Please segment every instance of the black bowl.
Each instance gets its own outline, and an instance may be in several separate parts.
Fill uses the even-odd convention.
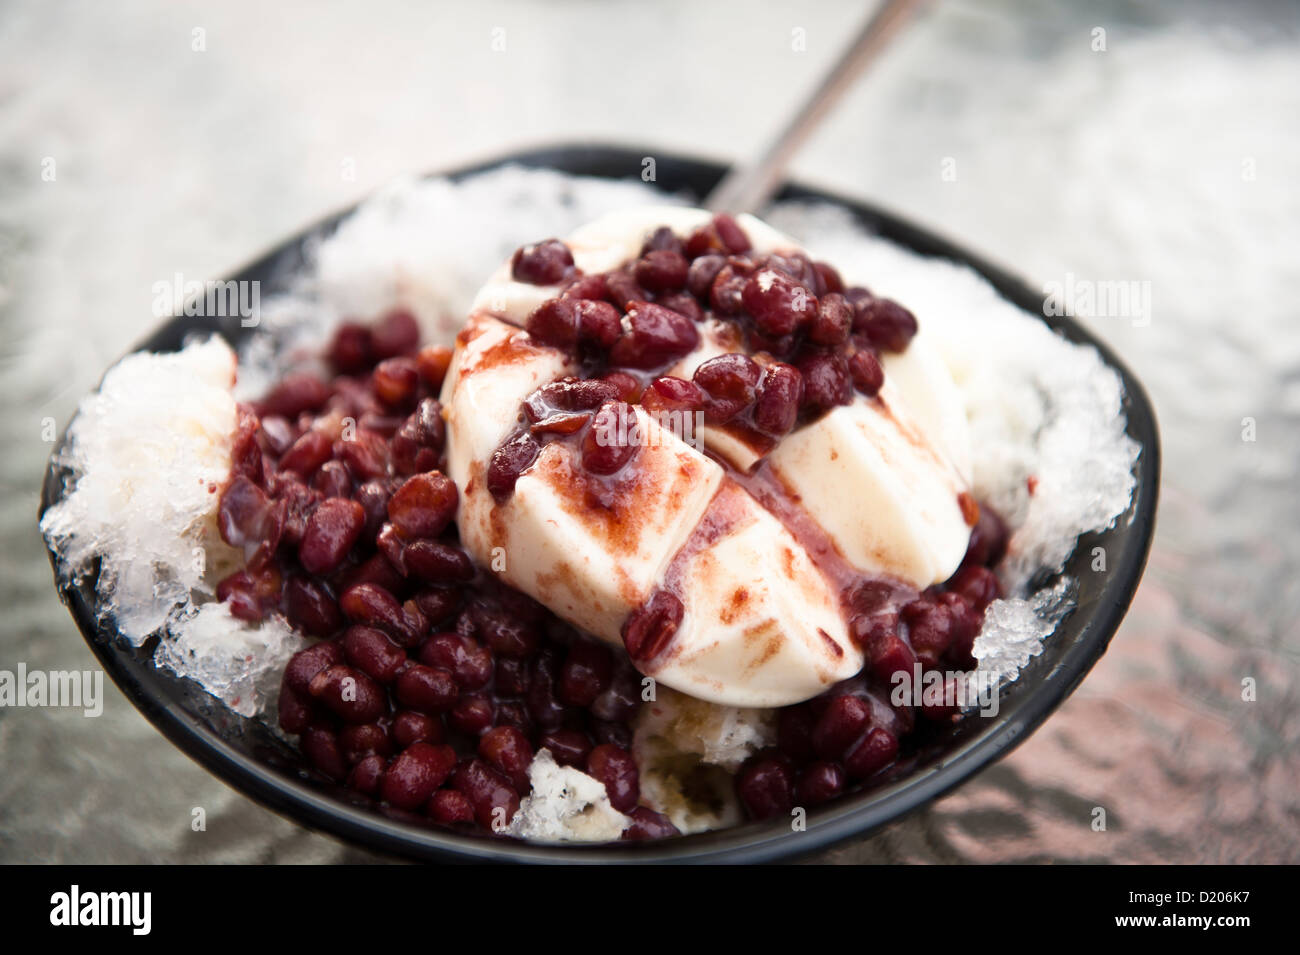
[[[1127,433],[1141,446],[1135,491],[1129,508],[1108,531],[1084,537],[1063,571],[1078,580],[1077,606],[1015,683],[1003,690],[997,717],[965,720],[929,742],[907,775],[872,790],[848,794],[808,813],[806,831],[795,832],[785,818],[653,843],[547,846],[456,833],[383,814],[367,801],[311,772],[301,757],[259,723],[236,715],[193,683],[151,665],[153,642],[137,650],[125,644],[111,626],[96,623],[94,583],[75,584],[52,552],[56,584],[84,637],[110,676],[147,718],[176,745],[229,784],[297,822],[381,851],[421,860],[598,863],[657,862],[760,862],[809,853],[849,838],[863,836],[933,800],[1001,757],[1029,735],[1074,689],[1105,650],[1132,599],[1142,573],[1154,527],[1159,469],[1159,447],[1154,413],[1139,383],[1110,350],[1070,318],[1045,318],[1050,326],[1071,341],[1092,345],[1123,379]],[[1008,300],[1032,314],[1042,315],[1042,296],[1014,277],[946,241],[886,213],[854,201],[791,184],[778,198],[830,201],[846,209],[867,229],[924,255],[941,257],[975,268]],[[522,153],[447,174],[456,179],[509,163],[613,179],[639,178],[644,151],[598,146],[569,146]],[[306,241],[329,234],[348,213],[342,212],[290,239],[231,278],[260,281],[267,294],[280,290],[304,262]],[[655,153],[659,189],[705,196],[726,171],[719,164]],[[213,318],[173,318],[138,346],[153,351],[176,351],[189,332],[214,328]],[[63,481],[52,461],[43,486],[41,513],[63,494]],[[1109,574],[1089,573],[1091,547],[1104,546],[1112,561]],[[249,334],[234,318],[217,329],[232,343]]]

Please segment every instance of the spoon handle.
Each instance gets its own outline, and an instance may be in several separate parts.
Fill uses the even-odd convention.
[[[880,53],[903,27],[909,18],[927,0],[885,0],[863,27],[809,98],[802,103],[755,164],[734,166],[707,197],[706,207],[714,211],[740,212],[757,210],[774,194],[792,158],[859,75]]]

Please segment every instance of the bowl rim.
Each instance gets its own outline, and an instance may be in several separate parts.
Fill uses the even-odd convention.
[[[875,234],[924,255],[947,259],[977,271],[1002,297],[1039,318],[1069,340],[1094,347],[1123,382],[1127,432],[1140,446],[1131,506],[1103,535],[1125,522],[1130,529],[1093,610],[1053,669],[1022,685],[1008,719],[995,718],[941,758],[882,787],[844,797],[808,813],[805,830],[796,831],[782,818],[654,842],[550,845],[466,834],[403,822],[362,805],[349,804],[234,747],[159,685],[153,664],[121,646],[114,628],[97,620],[95,610],[75,582],[61,578],[59,557],[46,545],[57,588],[83,636],[109,676],[141,713],[172,743],[227,784],[292,821],[372,850],[421,861],[557,863],[758,863],[807,855],[851,838],[865,836],[933,801],[1007,754],[1044,721],[1075,688],[1107,648],[1133,598],[1148,556],[1154,530],[1160,466],[1159,436],[1154,411],[1142,385],[1109,347],[1068,316],[1043,316],[1042,295],[1004,269],[923,228],[868,203],[793,182],[781,190],[776,199],[827,202],[845,209]],[[460,179],[511,164],[601,178],[635,178],[646,155],[655,156],[658,172],[715,181],[725,172],[724,164],[674,153],[584,142],[526,149],[425,176]],[[266,268],[287,254],[300,255],[307,240],[328,234],[366,198],[297,232],[231,275],[231,281]],[[43,482],[39,512],[41,516],[63,491],[56,462],[66,436],[66,428],[51,454]],[[171,337],[186,318],[172,318],[131,350],[149,349],[151,340]]]

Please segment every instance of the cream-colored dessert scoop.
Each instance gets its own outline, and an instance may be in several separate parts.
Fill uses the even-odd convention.
[[[458,523],[463,544],[475,560],[576,626],[617,646],[625,619],[662,586],[678,594],[686,611],[669,647],[640,667],[666,685],[703,699],[738,706],[781,706],[809,698],[861,669],[862,654],[849,638],[837,586],[821,572],[797,538],[728,476],[727,467],[747,473],[761,456],[721,428],[701,428],[706,455],[636,408],[644,440],[632,464],[610,479],[593,479],[582,470],[570,445],[552,442],[520,477],[513,495],[499,504],[487,490],[485,476],[491,453],[519,424],[522,401],[534,388],[577,371],[561,351],[533,344],[521,327],[531,311],[560,290],[513,281],[508,262],[485,284],[458,342],[442,395],[448,426],[448,472],[462,492]],[[887,381],[879,400],[857,399],[785,437],[768,456],[773,471],[851,564],[864,573],[886,573],[921,588],[949,577],[962,558],[969,534],[957,497],[967,486],[969,450],[963,408],[948,371],[918,335],[904,355],[887,360]],[[707,211],[654,206],[615,214],[582,227],[565,242],[584,273],[606,272],[636,257],[647,235],[663,224],[684,235],[710,220]],[[737,217],[758,252],[799,249],[797,244],[749,215]],[[702,361],[726,349],[707,324],[698,348],[671,370],[687,378]],[[601,480],[596,507],[587,483]],[[705,540],[696,532],[702,525],[713,529]]]

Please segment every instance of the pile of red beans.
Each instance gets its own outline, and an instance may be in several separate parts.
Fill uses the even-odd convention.
[[[855,391],[874,398],[885,381],[879,353],[904,351],[917,330],[915,317],[900,305],[860,287],[846,288],[836,269],[797,252],[756,254],[747,235],[729,215],[718,215],[683,240],[666,227],[653,232],[634,261],[604,274],[580,275],[567,245],[555,238],[520,248],[512,258],[512,275],[517,281],[562,287],[559,295],[543,303],[528,316],[525,327],[534,341],[568,352],[584,371],[560,402],[550,401],[552,416],[542,428],[529,409],[529,425],[510,434],[490,461],[489,484],[498,500],[508,497],[518,476],[562,426],[564,435],[579,434],[582,467],[600,477],[614,474],[636,457],[635,445],[598,439],[632,414],[630,404],[640,403],[650,412],[701,412],[709,423],[735,427],[770,446],[800,423],[853,400]],[[710,319],[722,323],[721,335],[737,349],[702,362],[689,380],[663,373],[701,344],[700,323]]]
[[[245,553],[245,568],[221,581],[217,592],[237,617],[255,621],[276,610],[317,643],[293,657],[284,671],[279,701],[279,725],[299,737],[302,752],[319,772],[402,812],[422,814],[442,823],[501,831],[529,791],[528,768],[536,751],[546,746],[560,764],[578,767],[604,783],[614,806],[634,818],[625,838],[658,837],[676,832],[663,816],[639,806],[638,770],[630,754],[630,720],[640,703],[641,677],[622,654],[577,633],[535,602],[480,573],[457,543],[453,519],[459,498],[455,485],[441,471],[445,433],[437,395],[451,355],[441,347],[418,349],[418,328],[412,316],[399,310],[370,328],[348,323],[338,331],[329,355],[335,374],[329,382],[303,373],[288,376],[255,407],[241,408],[230,479],[220,498],[219,527],[224,539]]]
[[[278,721],[318,772],[374,799],[392,812],[422,815],[439,823],[500,832],[530,790],[528,767],[539,749],[605,783],[612,805],[634,819],[624,839],[651,839],[677,834],[667,818],[641,805],[629,724],[641,703],[642,678],[626,654],[580,634],[540,605],[475,567],[456,537],[457,486],[442,473],[445,429],[437,397],[451,357],[446,347],[420,347],[417,322],[399,309],[370,326],[348,322],[338,329],[327,356],[332,377],[290,373],[256,406],[241,406],[230,480],[221,492],[218,520],[223,539],[244,552],[245,566],[219,583],[218,595],[237,617],[255,622],[276,611],[317,642],[292,657],[282,677]],[[528,319],[528,332],[540,342],[571,350],[593,374],[543,386],[524,405],[525,424],[497,451],[487,477],[492,494],[506,497],[544,440],[579,439],[586,470],[607,476],[626,466],[636,450],[587,439],[598,416],[630,414],[628,404],[701,410],[713,421],[743,420],[763,433],[779,437],[802,418],[880,389],[879,350],[903,350],[917,327],[908,312],[861,289],[845,289],[833,268],[798,256],[750,256],[748,239],[731,219],[721,215],[682,242],[665,228],[655,232],[635,263],[601,276],[577,276],[567,249],[555,240],[521,248],[513,260],[515,278],[540,284],[569,283]],[[991,570],[1005,550],[1006,528],[984,509],[960,572],[898,609],[879,586],[865,580],[850,594],[853,636],[867,651],[865,672],[814,700],[781,710],[778,747],[752,757],[736,775],[737,794],[752,819],[830,800],[852,783],[880,775],[896,758],[918,712],[888,704],[889,677],[898,669],[971,666],[970,647],[998,583]],[[691,381],[654,375],[694,349],[705,312],[733,321],[754,357],[732,353],[702,364]],[[922,718],[951,720],[952,710],[927,708]]]

